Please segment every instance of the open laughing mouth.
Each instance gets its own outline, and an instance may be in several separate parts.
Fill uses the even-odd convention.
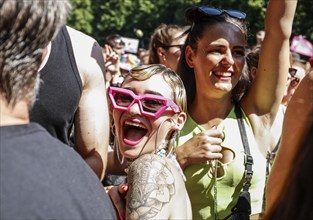
[[[143,124],[135,122],[129,121],[125,121],[123,127],[123,142],[130,146],[134,146],[138,144],[143,138],[147,134],[148,130]]]

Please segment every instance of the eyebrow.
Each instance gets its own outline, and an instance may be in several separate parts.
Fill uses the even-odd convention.
[[[161,93],[151,90],[146,90],[145,89],[144,94],[151,94],[160,96],[164,97]],[[130,87],[125,87],[122,89],[126,89],[131,91],[135,94],[137,94],[133,91],[135,90]]]
[[[213,43],[211,44],[209,44],[205,47],[209,48],[207,47],[223,47],[224,49],[225,45]]]
[[[145,94],[146,93],[152,94],[164,97],[161,93],[155,91],[149,90],[145,90]]]
[[[225,47],[227,46],[220,44],[216,44],[212,43],[214,44],[209,44],[207,47],[207,48],[212,47],[226,48]],[[234,46],[233,49],[241,49],[245,50],[247,47],[248,46],[242,45],[236,45],[238,46]]]

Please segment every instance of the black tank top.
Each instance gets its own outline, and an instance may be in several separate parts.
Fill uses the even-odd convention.
[[[56,37],[52,42],[50,55],[46,64],[40,72],[41,83],[40,84],[39,93],[37,94],[36,101],[31,111],[30,116],[31,121],[39,123],[53,136],[57,138],[69,146],[69,138],[74,119],[74,116],[78,106],[82,91],[82,84],[75,60],[73,52],[72,46],[68,32],[65,26],[64,26]]]

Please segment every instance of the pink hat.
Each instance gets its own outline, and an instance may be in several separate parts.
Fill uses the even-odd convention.
[[[298,36],[294,36],[291,43],[290,50],[292,52],[297,53],[304,56],[307,56],[308,58],[313,57],[313,46],[311,42],[306,39],[305,40],[305,36],[300,35]]]

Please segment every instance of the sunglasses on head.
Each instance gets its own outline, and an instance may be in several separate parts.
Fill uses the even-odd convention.
[[[203,15],[210,16],[218,16],[224,13],[225,13],[230,16],[234,18],[240,19],[242,20],[246,18],[246,14],[243,12],[235,10],[231,10],[219,9],[206,6],[202,6],[198,7],[198,12],[202,13]]]
[[[157,118],[166,110],[170,107],[176,113],[180,113],[180,108],[170,99],[157,95],[151,94],[147,94],[140,96],[133,93],[133,91],[126,89],[115,87],[109,87],[108,92],[110,100],[113,106],[113,109],[123,111],[128,111],[134,103],[138,103],[140,111],[143,116],[147,116],[153,118]]]
[[[182,43],[181,45],[179,44],[177,45],[164,45],[161,47],[166,48],[177,47],[181,50],[182,50],[184,45]]]

